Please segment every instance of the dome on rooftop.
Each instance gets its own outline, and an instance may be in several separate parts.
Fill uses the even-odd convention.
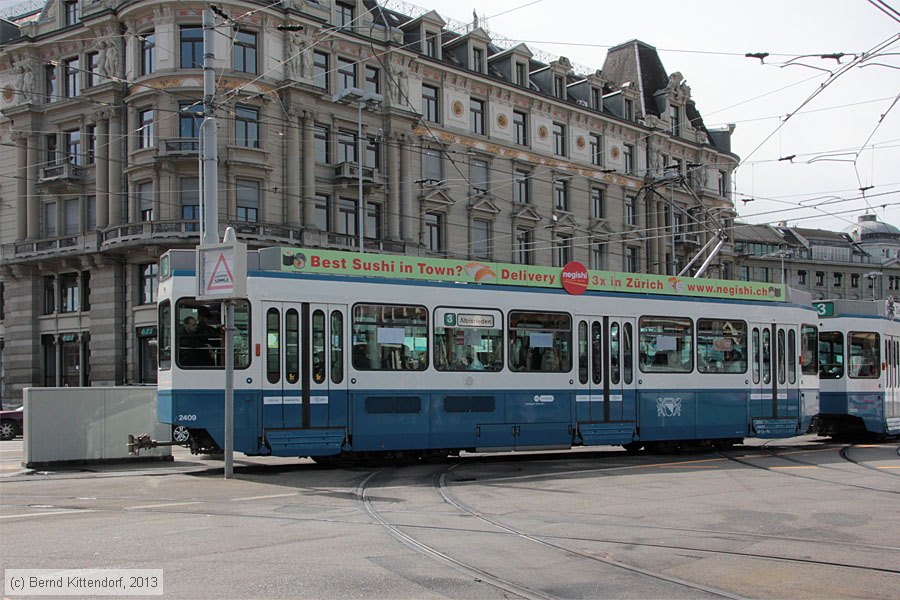
[[[855,242],[878,239],[893,239],[900,240],[900,229],[893,225],[878,221],[876,215],[872,214],[866,214],[858,216],[858,222],[845,228],[843,231],[851,236]]]

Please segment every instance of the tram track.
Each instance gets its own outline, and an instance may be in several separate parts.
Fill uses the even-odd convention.
[[[895,472],[884,470],[856,460],[850,457],[850,451],[854,448],[859,446],[855,444],[851,444],[841,449],[839,455],[845,460],[853,464],[873,471],[885,476],[900,476],[900,472]],[[895,454],[900,455],[900,445],[895,450]]]

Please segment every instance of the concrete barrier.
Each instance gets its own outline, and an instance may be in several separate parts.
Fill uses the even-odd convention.
[[[54,465],[115,461],[126,462],[146,460],[172,460],[171,448],[167,447],[157,448],[142,452],[140,457],[129,456],[127,446],[128,434],[149,433],[154,439],[167,440],[171,439],[170,426],[157,424],[156,387],[101,387],[69,388],[25,388],[24,393],[24,442],[23,465],[28,468],[39,468]]]

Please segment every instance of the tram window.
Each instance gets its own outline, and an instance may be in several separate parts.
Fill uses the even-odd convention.
[[[752,333],[752,347],[753,383],[757,385],[760,381],[760,333],[758,328],[753,328]]]
[[[280,315],[278,310],[274,308],[270,308],[267,312],[266,317],[266,369],[267,381],[270,383],[277,383],[280,379]]]
[[[770,384],[772,381],[772,359],[771,355],[772,349],[771,330],[768,328],[764,328],[762,334],[762,376],[764,384]]]
[[[331,382],[335,384],[342,383],[344,374],[343,359],[344,354],[343,333],[343,314],[339,311],[332,311],[331,316]]]
[[[312,354],[312,382],[319,384],[324,383],[326,376],[326,364],[325,345],[326,347],[325,314],[323,310],[315,310],[312,315],[311,332]]]
[[[851,378],[867,378],[872,379],[880,377],[880,337],[878,333],[870,332],[849,332],[848,337],[849,354],[848,373]]]
[[[784,329],[779,328],[777,331],[777,375],[779,384],[784,384],[786,379],[786,356],[785,333]]]
[[[610,337],[609,345],[610,367],[610,382],[613,384],[618,384],[620,380],[620,370],[619,359],[620,355],[619,338],[619,323],[611,323],[609,335]]]
[[[843,342],[843,334],[840,332],[820,332],[818,336],[818,345],[819,377],[822,379],[839,379],[843,377],[844,369]]]
[[[702,373],[747,373],[747,325],[744,321],[715,319],[697,319],[697,359],[698,371]]]
[[[583,385],[588,383],[589,375],[589,363],[588,352],[589,354],[588,329],[586,321],[580,321],[578,327],[579,360],[578,371],[579,383]]]
[[[640,338],[640,368],[642,372],[686,373],[693,371],[693,324],[690,319],[670,317],[641,317],[639,322]]]
[[[299,313],[293,308],[286,311],[285,316],[285,376],[287,383],[294,384],[299,380],[300,348]],[[271,312],[276,309],[270,309]]]
[[[797,371],[796,334],[795,330],[792,329],[788,331],[787,369],[788,367],[788,380],[790,384],[796,383]]]
[[[159,304],[158,313],[158,368],[161,370],[167,370],[171,368],[171,306],[170,300],[165,300]]]
[[[491,310],[441,308],[436,311],[433,335],[434,343],[433,357],[435,369],[439,371],[482,371],[497,372],[503,369],[503,346],[502,315],[499,311]]]
[[[818,371],[819,360],[818,359],[818,330],[816,326],[804,323],[801,327],[801,346],[802,374],[807,375],[816,375]]]
[[[570,314],[537,312],[511,311],[508,316],[509,328],[509,344],[510,352],[509,365],[511,370],[521,372],[570,372],[572,364],[572,323]]]
[[[224,308],[222,302],[205,302],[184,298],[177,300],[174,317],[178,324],[176,330],[175,341],[177,362],[180,368],[224,369],[224,322]],[[239,369],[247,368],[250,363],[250,349],[249,334],[250,310],[248,301],[240,300],[235,303],[233,340],[234,344],[234,368]]]
[[[592,382],[597,385],[601,384],[603,374],[602,351],[602,334],[601,323],[594,321],[591,326],[591,330],[592,376]]]
[[[358,304],[353,307],[352,336],[353,345],[352,360],[353,366],[358,370],[392,371],[399,370],[423,370],[427,367],[428,357],[428,317],[426,307],[416,306],[372,304]]]
[[[632,383],[633,377],[633,337],[632,324],[625,322],[623,326],[622,353],[623,375],[623,380],[626,385]]]

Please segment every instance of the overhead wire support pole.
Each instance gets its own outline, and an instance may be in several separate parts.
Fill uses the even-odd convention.
[[[202,216],[201,246],[219,243],[218,228],[218,197],[217,164],[218,160],[217,143],[217,124],[214,113],[215,76],[214,63],[215,58],[214,45],[215,22],[213,12],[208,8],[203,11],[203,110],[204,116],[200,130],[202,141],[202,181],[201,190],[202,206],[201,210]]]

